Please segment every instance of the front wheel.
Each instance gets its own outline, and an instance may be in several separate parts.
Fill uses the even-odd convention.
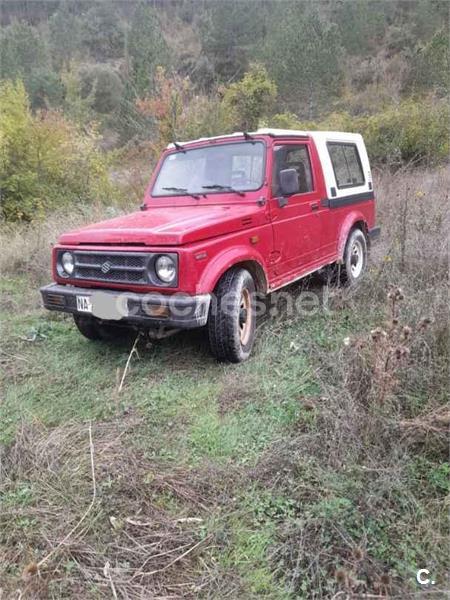
[[[75,314],[73,316],[75,324],[80,333],[86,338],[93,341],[101,340],[106,341],[111,341],[128,334],[128,330],[126,328],[118,326],[110,325],[100,322],[94,317]]]
[[[256,292],[254,280],[247,270],[240,268],[233,268],[224,274],[217,285],[210,312],[208,323],[209,340],[212,353],[219,360],[237,363],[245,360],[249,357],[254,343],[256,323],[255,294]]]

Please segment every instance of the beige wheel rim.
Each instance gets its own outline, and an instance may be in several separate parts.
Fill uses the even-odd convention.
[[[251,332],[253,316],[251,306],[251,297],[250,293],[248,289],[244,288],[241,295],[239,313],[239,327],[240,339],[241,345],[245,346],[249,341]]]

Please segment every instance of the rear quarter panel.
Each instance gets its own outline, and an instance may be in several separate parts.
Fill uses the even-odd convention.
[[[324,176],[326,195],[325,202],[329,203],[332,216],[332,226],[335,232],[337,259],[342,259],[349,233],[356,223],[361,222],[366,230],[375,226],[375,200],[370,163],[362,135],[358,134],[335,132],[317,132],[312,134],[316,145]],[[358,150],[365,182],[361,185],[338,189],[331,158],[327,146],[327,142],[341,142],[355,144]]]

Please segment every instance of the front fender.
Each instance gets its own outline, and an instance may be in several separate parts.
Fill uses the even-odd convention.
[[[365,232],[367,232],[367,225],[365,215],[360,211],[355,210],[348,214],[341,225],[339,233],[338,242],[338,260],[341,261],[343,260],[346,242],[348,238],[350,232],[356,223],[362,223],[364,227]]]
[[[212,293],[214,290],[220,278],[228,269],[237,264],[245,262],[250,262],[254,263],[263,275],[265,280],[264,286],[267,289],[268,276],[264,261],[260,253],[245,246],[237,246],[225,250],[212,258],[205,268],[201,276],[197,285],[197,293]]]

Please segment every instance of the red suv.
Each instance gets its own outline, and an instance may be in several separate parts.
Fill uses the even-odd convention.
[[[350,133],[261,129],[254,133],[239,133],[169,145],[158,163],[139,211],[78,229],[61,235],[53,250],[53,274],[55,283],[40,289],[46,309],[72,313],[78,330],[89,339],[104,339],[123,332],[123,326],[144,330],[159,337],[175,330],[208,326],[211,350],[218,359],[239,362],[249,357],[255,337],[256,293],[268,294],[309,274],[338,263],[346,280],[351,283],[358,281],[366,269],[369,243],[380,232],[375,223],[374,196],[369,162],[362,136]]]

